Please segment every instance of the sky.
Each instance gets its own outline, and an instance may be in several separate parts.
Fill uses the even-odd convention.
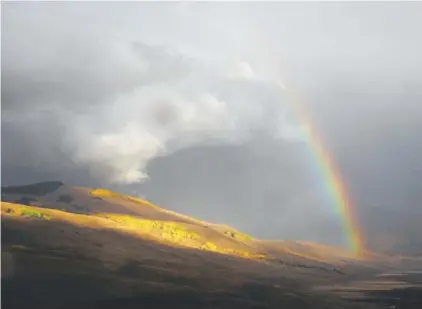
[[[362,227],[371,234],[389,225],[385,223],[398,214],[403,218],[397,231],[407,232],[406,218],[422,212],[422,42],[420,38],[422,3],[412,2],[366,3],[362,2],[288,3],[147,2],[141,3],[40,2],[36,3],[2,3],[1,75],[2,133],[2,184],[23,184],[47,180],[61,180],[72,185],[102,187],[144,197],[164,207],[207,220],[231,225],[254,236],[272,239],[303,239],[337,245],[346,245],[341,222],[301,131],[303,124],[293,108],[295,103],[289,95],[290,90],[299,96],[340,172]],[[282,82],[288,90],[281,89],[277,82]]]

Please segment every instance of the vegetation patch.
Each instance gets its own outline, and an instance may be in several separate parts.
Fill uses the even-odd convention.
[[[203,250],[214,251],[218,251],[218,247],[213,243],[211,242],[207,242],[205,243],[201,246],[202,251]]]
[[[161,209],[161,208],[143,199],[135,197],[123,195],[109,190],[108,189],[104,189],[98,188],[99,189],[94,189],[90,191],[90,195],[93,196],[98,199],[105,198],[118,198],[120,199],[138,203],[152,207],[156,208]]]
[[[200,241],[201,238],[198,234],[188,230],[182,225],[175,222],[163,221],[155,220],[141,219],[129,216],[125,216],[110,214],[101,214],[98,216],[104,217],[120,224],[131,228],[135,228],[141,231],[151,234],[155,234],[164,240],[179,244],[191,243],[196,241]]]
[[[206,242],[199,248],[203,250],[217,252],[222,254],[226,254],[233,255],[245,258],[258,259],[262,259],[266,257],[263,255],[258,254],[246,251],[231,249],[233,248],[221,248],[219,247],[215,244],[211,242]]]
[[[52,216],[45,212],[41,210],[39,210],[43,208],[29,207],[11,203],[3,202],[1,206],[2,214],[5,214],[15,216],[22,216],[36,218],[45,220],[49,220],[53,217]]]
[[[223,233],[227,236],[231,237],[231,238],[239,240],[244,241],[252,240],[252,237],[246,234],[235,231],[226,231]]]
[[[121,197],[121,195],[117,193],[110,191],[110,190],[98,188],[99,189],[94,189],[90,191],[90,193],[92,196],[99,197],[107,197],[111,198],[116,197]]]
[[[24,216],[36,218],[46,220],[50,220],[52,217],[49,215],[35,210],[23,209],[21,211],[21,216]]]
[[[10,214],[14,214],[15,212],[16,211],[12,208],[7,208],[6,211],[6,213]]]
[[[215,243],[208,241],[195,232],[191,231],[184,225],[176,222],[144,219],[129,216],[110,214],[97,214],[98,216],[106,218],[127,227],[134,228],[144,233],[164,241],[178,245],[224,254],[233,255],[245,258],[256,259],[264,258],[264,256],[252,252],[237,250],[230,248],[219,247]]]
[[[205,236],[199,234],[198,230],[192,228],[195,225],[175,221],[155,220],[125,215],[110,213],[100,213],[93,216],[107,219],[116,223],[120,227],[126,227],[137,233],[147,235],[155,240],[184,247],[191,248],[223,254],[231,255],[251,259],[260,259],[265,257],[254,252],[245,251],[225,246],[220,246],[218,242],[211,241]],[[53,217],[50,212],[42,208],[27,206],[4,202],[1,207],[3,215],[26,217],[44,220],[51,220]],[[72,215],[72,222],[76,222],[80,217],[76,215]],[[240,233],[233,232],[238,240]],[[99,192],[102,194],[106,194],[108,190]]]

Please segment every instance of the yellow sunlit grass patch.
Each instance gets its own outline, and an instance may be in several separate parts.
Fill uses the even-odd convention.
[[[231,255],[252,259],[262,259],[266,256],[259,254],[258,254],[251,252],[239,250],[237,250],[230,248],[221,248],[219,247],[215,244],[211,242],[207,242],[201,246],[200,249],[209,251],[218,252],[218,253]]]
[[[94,189],[90,191],[90,193],[92,196],[101,197],[111,197],[109,198],[117,197],[121,197],[121,194],[116,193],[106,189]]]
[[[46,220],[51,220],[67,222],[79,226],[83,226],[95,229],[102,228],[112,229],[126,232],[136,237],[146,238],[152,240],[172,245],[191,248],[250,259],[259,259],[264,257],[253,252],[244,251],[232,248],[229,246],[221,246],[211,241],[205,236],[200,234],[201,228],[194,224],[172,221],[154,220],[126,215],[122,215],[111,213],[100,213],[92,215],[86,215],[70,213],[59,210],[35,207],[18,204],[2,202],[1,209],[3,215],[18,217],[27,217]],[[108,194],[103,191],[99,194]]]
[[[142,204],[143,205],[152,207],[157,209],[161,209],[161,208],[143,199],[131,196],[128,196],[121,194],[105,189],[104,189],[98,188],[100,189],[94,189],[89,192],[91,196],[107,198],[115,198],[123,200],[126,200]]]
[[[139,218],[123,215],[100,213],[95,216],[106,218],[115,222],[122,226],[125,226],[129,228],[133,228],[140,232],[143,232],[151,234],[158,234],[162,239],[173,242],[179,244],[187,243],[191,243],[195,241],[199,242],[201,238],[198,234],[188,230],[181,224],[175,222],[167,221],[154,220]]]
[[[233,230],[228,230],[230,231],[225,231],[224,234],[234,239],[240,240],[243,241],[248,241],[253,239],[252,237],[246,234],[238,232]]]
[[[99,189],[94,189],[90,191],[90,195],[97,197],[116,198],[122,199],[124,200],[128,200],[146,205],[153,207],[159,208],[159,207],[143,199],[135,197],[123,195],[106,189],[97,188]]]
[[[100,213],[95,215],[110,220],[116,223],[121,227],[126,227],[134,232],[149,236],[159,241],[181,246],[219,253],[237,256],[245,258],[262,258],[263,256],[250,252],[221,247],[220,247],[193,231],[189,230],[189,224],[187,224],[170,221],[153,220],[124,215],[109,213]]]
[[[138,203],[144,206],[148,206],[168,215],[172,215],[190,222],[200,224],[205,224],[205,222],[200,220],[195,219],[186,215],[181,214],[161,207],[153,204],[150,202],[141,198],[116,193],[106,189],[93,189],[89,192],[91,196],[106,198],[110,198],[117,199],[123,201],[129,201],[133,202]]]
[[[52,216],[47,212],[42,210],[42,209],[35,207],[20,205],[18,205],[10,203],[2,202],[1,205],[2,215],[6,214],[14,216],[19,216],[35,218],[45,220],[51,220]]]

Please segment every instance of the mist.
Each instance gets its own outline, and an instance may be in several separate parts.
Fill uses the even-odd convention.
[[[289,90],[297,94],[311,116],[315,129],[324,141],[338,168],[363,226],[372,234],[383,231],[378,209],[388,218],[390,210],[404,215],[421,212],[422,145],[419,141],[422,130],[422,46],[418,31],[421,27],[421,3],[37,3],[6,3],[2,8],[2,184],[22,184],[37,181],[59,179],[74,185],[107,187],[125,193],[142,196],[163,206],[208,220],[229,224],[259,237],[312,240],[338,245],[345,245],[342,227],[312,154],[301,134],[302,125],[300,115],[295,114],[291,97],[277,85],[281,80]],[[406,233],[405,225],[398,231]]]

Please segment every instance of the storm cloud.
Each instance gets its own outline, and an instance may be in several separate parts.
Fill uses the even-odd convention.
[[[229,224],[258,236],[273,238],[297,238],[343,245],[342,232],[326,187],[315,166],[315,159],[301,133],[301,116],[295,114],[291,97],[276,84],[281,80],[301,99],[339,169],[363,225],[371,226],[374,207],[406,213],[421,213],[422,143],[422,45],[418,31],[422,26],[420,3],[136,3],[6,3],[2,8],[2,184],[20,184],[44,180],[60,179],[74,185],[103,186],[126,193],[140,195],[167,207],[205,219]]]

